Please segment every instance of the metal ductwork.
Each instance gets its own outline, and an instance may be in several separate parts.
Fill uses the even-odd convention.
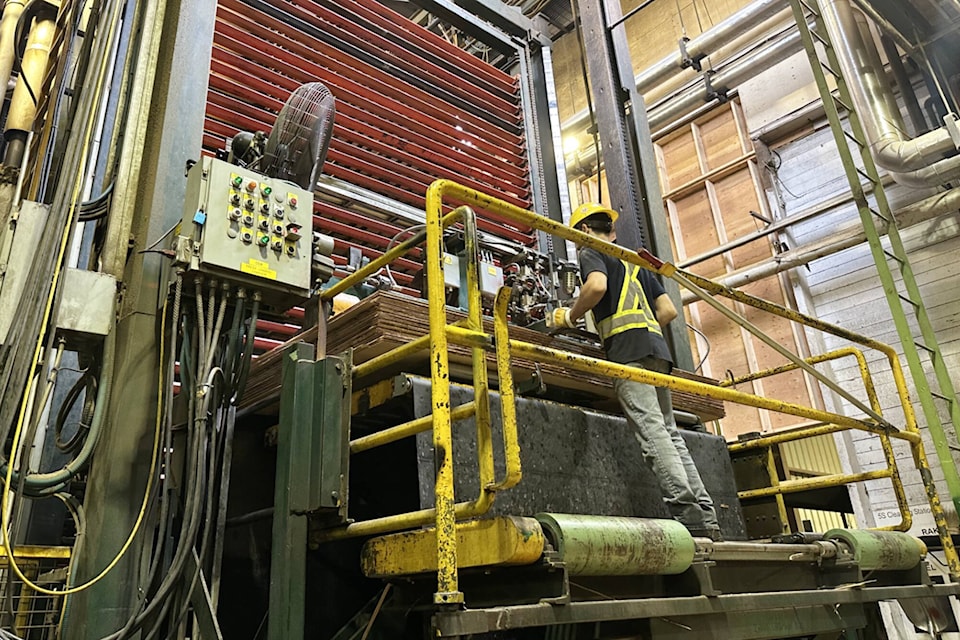
[[[823,4],[823,15],[828,34],[836,49],[841,69],[850,89],[853,107],[861,116],[873,157],[878,165],[888,170],[897,182],[914,187],[934,186],[960,178],[960,158],[944,158],[957,150],[960,134],[956,130],[955,117],[952,113],[945,119],[947,126],[909,140],[905,132],[905,126],[895,99],[890,90],[877,49],[873,44],[866,18],[852,7],[847,0],[826,0]],[[957,141],[951,136],[950,127],[954,129]]]
[[[699,60],[765,22],[783,12],[783,18],[787,18],[787,6],[785,0],[759,0],[735,13],[699,36],[686,42],[684,48],[686,56],[679,52],[667,56],[636,76],[637,90],[642,94],[671,78],[679,71],[690,66],[690,61]]]

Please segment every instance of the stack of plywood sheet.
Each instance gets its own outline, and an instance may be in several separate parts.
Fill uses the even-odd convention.
[[[334,354],[353,349],[353,363],[362,363],[428,334],[428,306],[427,301],[392,292],[378,292],[329,320],[327,331],[326,353]],[[550,362],[538,364],[515,357],[512,361],[515,384],[521,388],[532,385],[536,380],[544,386],[546,395],[608,409],[614,396],[611,381],[603,376],[574,371]],[[243,406],[264,406],[279,396],[280,360],[285,345],[260,357],[253,365]],[[602,351],[596,346],[586,342],[550,335],[530,329],[510,327],[510,338],[597,358],[603,358]],[[674,392],[674,407],[697,414],[706,422],[723,416],[723,405],[721,401],[681,392]],[[424,350],[379,371],[376,379],[355,380],[355,389],[401,372],[429,374],[428,352]],[[451,344],[449,350],[451,374],[454,379],[469,381],[471,377],[471,353],[469,348]],[[494,353],[487,352],[487,364],[493,386],[496,386],[496,366]],[[316,328],[305,332],[290,341],[316,342]],[[709,383],[716,381],[676,370],[674,375]],[[451,323],[465,318],[465,313],[448,309],[447,320]],[[492,335],[492,321],[485,318],[484,330]]]

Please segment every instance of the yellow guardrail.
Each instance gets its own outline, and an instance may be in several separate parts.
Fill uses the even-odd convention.
[[[355,523],[321,533],[319,540],[380,534],[434,523],[437,534],[438,587],[433,599],[436,604],[455,604],[464,602],[458,586],[456,535],[457,522],[485,514],[492,506],[496,492],[516,485],[522,477],[510,361],[513,356],[614,378],[626,379],[814,420],[815,425],[731,445],[731,449],[757,447],[849,429],[866,431],[881,437],[888,467],[882,470],[783,483],[771,476],[772,488],[742,493],[744,497],[779,495],[792,491],[883,478],[892,480],[903,520],[895,529],[908,529],[911,521],[889,438],[907,441],[923,482],[951,575],[960,577],[960,565],[933,480],[899,360],[893,347],[684,271],[668,263],[656,263],[631,250],[598,239],[488,195],[447,180],[437,180],[426,191],[426,229],[320,294],[326,303],[425,241],[426,276],[429,308],[429,334],[354,368],[354,378],[361,378],[393,364],[414,353],[430,349],[432,415],[351,441],[351,452],[362,451],[432,429],[436,466],[434,507]],[[897,429],[881,416],[875,390],[862,353],[856,349],[841,350],[803,361],[790,353],[791,364],[751,376],[765,376],[799,368],[822,379],[811,365],[836,357],[857,356],[870,404],[868,408],[844,391],[840,392],[870,418],[858,419],[814,408],[740,392],[726,387],[706,384],[510,339],[507,322],[508,290],[500,290],[494,304],[494,336],[483,331],[476,253],[476,222],[472,207],[480,208],[512,221],[562,238],[669,277],[702,295],[722,296],[886,354],[905,416],[905,429]],[[468,319],[457,323],[447,323],[442,259],[444,230],[457,222],[463,224],[466,238]],[[471,501],[457,503],[454,495],[452,422],[475,416],[481,494]],[[495,478],[486,359],[488,350],[495,350],[501,395],[506,473],[499,482]],[[451,407],[448,346],[452,343],[472,349],[474,400],[458,407]],[[444,198],[463,205],[444,216]]]
[[[856,474],[839,474],[781,482],[777,477],[774,465],[768,462],[768,467],[771,471],[771,488],[743,491],[737,494],[742,499],[775,495],[782,517],[786,513],[782,495],[786,493],[837,486],[874,479],[890,478],[901,519],[899,524],[875,528],[879,530],[907,531],[911,528],[913,519],[897,465],[891,438],[903,439],[912,445],[918,441],[919,432],[887,430],[876,434],[880,441],[886,464],[886,469]],[[835,424],[818,424],[780,431],[770,435],[728,445],[730,453],[758,448],[764,448],[783,443],[850,430],[850,426]],[[879,415],[882,410],[866,357],[862,351],[854,347],[846,347],[805,359],[811,365],[853,356],[857,361],[865,392],[871,407]],[[798,365],[792,363],[724,381],[720,385],[728,387],[796,370]],[[772,457],[772,449],[767,454]]]

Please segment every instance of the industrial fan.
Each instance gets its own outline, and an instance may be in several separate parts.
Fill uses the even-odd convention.
[[[294,91],[283,106],[269,136],[265,137],[262,133],[240,132],[231,140],[229,161],[247,166],[269,177],[291,181],[305,189],[312,190],[324,163],[332,136],[335,113],[335,99],[326,86],[318,82],[303,84]]]

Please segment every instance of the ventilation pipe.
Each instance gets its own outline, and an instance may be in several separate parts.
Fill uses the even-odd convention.
[[[757,0],[698,36],[685,43],[686,57],[679,53],[668,55],[635,77],[638,92],[643,95],[687,68],[686,60],[692,60],[704,57],[741,38],[752,29],[787,18],[786,0]],[[583,109],[562,123],[562,130],[567,131],[584,131],[590,126],[588,109]]]
[[[32,129],[41,95],[41,90],[56,29],[56,7],[45,3],[38,4],[35,19],[29,33],[21,61],[21,72],[12,96],[5,126],[4,134],[7,141],[7,146],[3,163],[12,166],[19,166],[24,154],[27,135]]]
[[[0,18],[0,87],[5,93],[14,64],[14,42],[17,24],[24,8],[24,0],[6,0],[3,5],[2,18]]]
[[[715,92],[735,87],[754,77],[758,72],[785,60],[801,50],[802,44],[800,33],[792,27],[792,33],[776,41],[770,46],[726,66],[710,77],[710,86]],[[657,130],[688,113],[694,109],[720,97],[719,95],[711,95],[700,81],[691,89],[649,110],[648,115],[651,130]]]
[[[697,61],[738,38],[747,32],[783,12],[783,20],[787,17],[786,4],[785,0],[759,0],[735,13],[699,36],[686,42],[683,47],[686,56],[681,52],[667,56],[636,76],[637,90],[642,94],[671,78],[681,70],[691,66],[692,61]]]
[[[782,253],[757,264],[727,274],[714,280],[726,286],[737,288],[797,267],[801,267],[813,261],[859,245],[866,241],[866,235],[862,226],[857,222],[838,229],[828,237]],[[895,214],[899,228],[906,228],[960,210],[960,187],[935,195],[899,209]],[[696,295],[683,290],[681,298],[684,305],[697,301]],[[878,230],[882,235],[886,233],[888,226],[885,222]],[[802,217],[802,213],[794,217]]]
[[[855,12],[847,0],[826,0],[823,4],[823,17],[828,34],[837,51],[840,68],[849,86],[854,109],[860,114],[868,139],[870,149],[878,165],[889,171],[897,182],[913,186],[931,186],[960,177],[960,161],[953,158],[943,161],[944,157],[957,151],[960,141],[960,132],[957,128],[955,115],[949,113],[945,120],[946,126],[913,139],[908,139],[899,109],[888,85],[876,47],[864,37],[864,31],[868,29],[866,19],[859,11]]]

